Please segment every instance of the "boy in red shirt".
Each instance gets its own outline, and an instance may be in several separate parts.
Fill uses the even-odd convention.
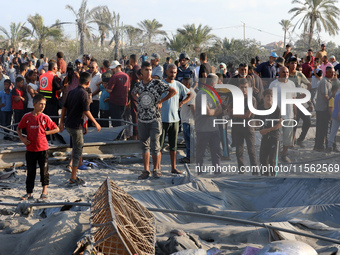
[[[43,113],[46,105],[46,100],[44,96],[40,94],[34,95],[33,102],[34,110],[24,115],[21,120],[17,128],[17,131],[21,141],[25,144],[27,149],[26,153],[27,169],[26,188],[27,194],[21,197],[22,200],[29,200],[33,199],[33,192],[36,173],[36,165],[38,161],[40,169],[40,180],[41,180],[43,189],[40,198],[43,199],[47,199],[47,185],[49,184],[48,161],[48,143],[46,137],[46,135],[54,134],[60,131],[57,126],[48,116]],[[27,137],[23,137],[22,132],[22,128],[26,128],[27,133]]]

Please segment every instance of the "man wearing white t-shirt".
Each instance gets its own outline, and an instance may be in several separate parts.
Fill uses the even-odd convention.
[[[281,89],[282,87],[295,89],[295,85],[293,81],[288,80],[289,74],[287,67],[281,67],[279,70],[279,78],[271,83],[269,87],[270,89],[277,88],[277,94],[278,104],[281,109],[281,112],[283,112],[283,109],[281,105]],[[283,137],[283,151],[280,159],[284,162],[289,163],[291,162],[287,155],[289,146],[292,146],[293,138],[293,121],[285,121],[285,125],[282,129]],[[286,114],[281,116],[283,120],[291,119],[295,119],[297,110],[296,107],[291,104],[286,104]],[[295,98],[297,93],[290,93],[286,95],[287,99]]]
[[[92,91],[92,99],[93,101],[90,106],[90,111],[93,116],[95,119],[98,118],[99,108],[99,99],[100,87],[96,85],[100,82],[101,82],[101,74],[98,70],[98,66],[97,62],[93,61],[92,61],[89,66],[89,69],[92,74],[91,75],[91,81],[89,87]],[[88,125],[91,126],[92,122],[91,123],[89,119]]]

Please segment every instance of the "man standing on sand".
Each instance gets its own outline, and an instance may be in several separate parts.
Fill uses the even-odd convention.
[[[71,176],[69,182],[69,186],[85,186],[87,182],[77,176],[78,163],[82,155],[83,141],[83,115],[87,116],[89,120],[93,122],[98,132],[101,130],[101,127],[93,117],[90,111],[88,104],[88,94],[86,90],[89,86],[91,81],[91,74],[84,72],[80,74],[79,83],[81,84],[76,88],[70,91],[64,104],[62,109],[60,123],[59,128],[61,133],[63,131],[65,122],[65,127],[72,138],[73,145],[72,154],[73,161],[72,166],[72,171]],[[65,121],[66,113],[67,113],[66,123]]]
[[[295,57],[291,57],[288,64],[289,70],[289,79],[294,82],[296,87],[311,90],[311,84],[309,81],[302,72],[296,70],[297,66],[297,58]],[[297,109],[297,113],[296,120],[298,124],[300,119],[303,121],[302,130],[298,139],[297,138],[297,143],[300,147],[304,148],[303,142],[311,125],[311,120],[310,116],[303,114],[303,112],[299,109]],[[310,111],[312,111],[312,103],[309,101],[308,103],[305,103],[302,105]],[[306,94],[302,94],[298,93],[296,98],[304,98]],[[293,144],[294,145],[295,138],[295,134],[297,127],[298,126],[294,127]]]
[[[222,107],[219,101],[216,96],[212,93],[211,88],[214,88],[218,81],[218,76],[214,74],[209,74],[206,82],[199,91],[196,96],[195,103],[196,107],[195,112],[195,116],[196,144],[196,163],[199,168],[198,174],[202,174],[203,170],[203,160],[206,147],[209,145],[211,155],[212,165],[215,167],[220,166],[221,153],[220,144],[220,132],[218,126],[214,125],[214,121],[222,112]],[[203,105],[205,105],[201,103],[206,100],[206,108],[202,109]],[[206,113],[207,114],[202,114],[202,110]]]
[[[328,108],[328,102],[332,95],[331,92],[332,84],[332,80],[334,76],[335,72],[333,66],[327,66],[326,69],[326,73],[324,78],[320,82],[318,87],[316,103],[315,107],[316,115],[316,134],[315,141],[314,150],[320,152],[324,151],[324,146],[327,135],[328,128],[328,124],[330,119]]]
[[[158,178],[162,176],[160,170],[156,168],[160,165],[161,156],[160,151],[161,150],[160,143],[160,137],[162,130],[161,115],[160,111],[163,102],[174,96],[177,93],[176,90],[160,80],[151,78],[152,70],[152,65],[148,62],[143,62],[141,69],[143,80],[137,83],[132,91],[132,95],[138,103],[138,131],[140,142],[143,152],[143,158],[144,170],[138,179],[147,179],[151,173],[149,169],[150,147],[152,156],[154,168],[153,173],[154,177]],[[169,92],[167,96],[161,99],[162,94],[167,91]]]
[[[162,128],[163,126],[162,133],[160,142],[162,149],[167,134],[170,147],[171,171],[171,173],[177,174],[181,174],[182,172],[176,169],[177,140],[177,137],[179,129],[179,122],[180,120],[178,112],[183,105],[191,100],[190,95],[190,90],[181,83],[175,80],[177,73],[177,67],[173,64],[169,64],[166,72],[168,77],[162,81],[164,82],[177,91],[176,95],[171,98],[163,103],[161,110]],[[161,98],[164,98],[168,93],[164,93]],[[182,102],[179,98],[183,98]]]
[[[281,158],[283,162],[289,163],[292,161],[288,157],[288,149],[293,143],[293,121],[290,119],[296,119],[296,107],[291,104],[286,104],[286,114],[282,115],[282,119],[287,121],[285,122],[286,126],[282,127],[283,147]],[[271,83],[269,87],[270,89],[277,88],[277,96],[278,104],[282,112],[283,110],[281,106],[281,91],[282,87],[294,89],[296,87],[294,83],[288,79],[289,77],[289,71],[286,66],[279,69],[279,78]],[[287,93],[286,96],[287,99],[291,99],[296,97],[296,93]]]

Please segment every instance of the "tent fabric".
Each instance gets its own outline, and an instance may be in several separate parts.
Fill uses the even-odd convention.
[[[192,182],[164,189],[142,192],[132,195],[146,207],[189,211],[249,220],[257,222],[270,224],[282,227],[338,239],[340,235],[340,198],[339,194],[340,188],[340,181],[336,179],[306,178],[270,178],[242,176],[233,176],[229,177],[220,177],[209,179],[193,179]],[[213,222],[208,219],[172,214],[155,213],[156,219],[160,222],[175,222],[181,224],[196,222]],[[296,240],[294,235],[277,231],[275,234],[281,239]],[[221,224],[238,225],[233,223],[218,222]],[[327,243],[319,241],[323,246]]]

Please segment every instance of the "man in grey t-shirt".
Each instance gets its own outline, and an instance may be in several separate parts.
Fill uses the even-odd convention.
[[[328,66],[326,69],[326,73],[324,78],[320,82],[318,87],[316,105],[315,104],[316,116],[316,133],[314,150],[323,151],[324,149],[325,138],[327,137],[328,125],[330,118],[328,108],[328,102],[331,96],[332,80],[335,74],[334,66]]]
[[[163,68],[160,64],[159,66],[160,55],[157,53],[153,53],[150,58],[151,60],[152,68],[152,72],[151,77],[154,79],[162,79],[163,75]]]
[[[196,148],[196,163],[200,168],[198,174],[204,172],[201,168],[203,165],[203,160],[205,149],[209,143],[213,167],[220,166],[221,151],[220,148],[220,134],[218,126],[214,125],[214,120],[218,118],[217,116],[222,113],[222,108],[218,98],[213,93],[210,88],[216,86],[218,79],[217,75],[213,74],[209,74],[207,77],[206,84],[209,86],[203,85],[201,90],[197,94],[195,103],[196,107],[195,112],[195,127],[197,139]],[[206,97],[206,109],[203,109],[207,113],[202,115],[202,101]],[[214,98],[210,97],[211,94]]]

